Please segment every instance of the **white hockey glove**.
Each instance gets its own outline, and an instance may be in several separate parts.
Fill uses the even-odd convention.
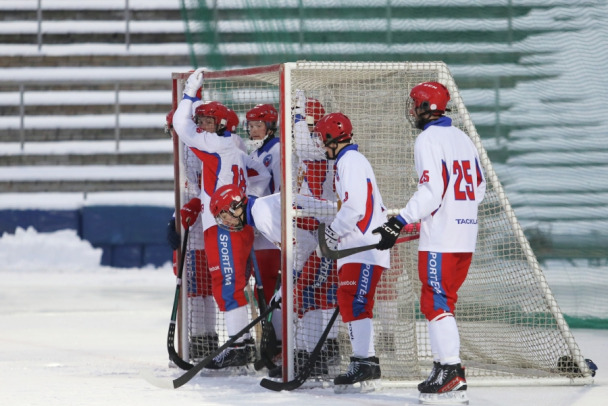
[[[281,309],[282,295],[282,289],[279,288],[275,293],[269,302],[269,306],[271,307],[275,307],[275,305],[277,309]]]
[[[303,90],[298,90],[297,88],[295,95],[296,95],[294,111],[294,115],[300,115],[303,120],[305,116],[306,96]]]
[[[328,248],[333,251],[337,250],[338,246],[338,242],[339,236],[331,227],[332,226],[327,226],[325,229],[325,238]]]
[[[193,72],[188,78],[185,84],[184,89],[184,96],[188,96],[190,98],[196,98],[196,94],[201,87],[203,83],[204,79],[204,71],[203,73],[204,68],[199,68]]]

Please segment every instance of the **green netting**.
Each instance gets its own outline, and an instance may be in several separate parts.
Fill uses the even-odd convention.
[[[217,69],[265,65],[299,60],[322,61],[445,61],[450,69],[518,218],[540,262],[561,309],[573,327],[608,328],[608,298],[604,293],[608,283],[608,128],[605,118],[605,96],[608,92],[608,76],[604,73],[608,60],[608,6],[604,0],[442,0],[426,3],[391,0],[182,0],[182,12],[186,24],[193,65]]]

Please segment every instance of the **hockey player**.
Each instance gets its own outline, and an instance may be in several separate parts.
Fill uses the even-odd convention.
[[[298,160],[298,178],[299,193],[335,201],[335,192],[333,182],[333,165],[329,165],[324,150],[312,132],[315,124],[325,115],[324,106],[316,99],[306,97],[303,91],[299,90],[296,93],[296,105],[294,111],[294,141],[296,153]]]
[[[203,82],[203,69],[198,69],[186,80],[183,97],[174,115],[174,128],[179,137],[186,145],[190,146],[202,162],[201,200],[193,199],[182,208],[181,213],[183,221],[189,221],[191,225],[201,212],[207,262],[212,279],[213,295],[220,311],[224,312],[224,318],[228,335],[233,336],[248,323],[247,299],[244,291],[248,281],[247,262],[253,242],[253,228],[245,227],[242,232],[234,235],[218,227],[209,209],[209,203],[213,192],[223,185],[233,184],[244,191],[249,189],[250,193],[257,194],[252,185],[250,176],[252,172],[251,168],[255,168],[260,185],[268,182],[269,176],[265,168],[252,161],[248,155],[237,147],[238,143],[230,133],[226,131],[228,109],[219,102],[204,103],[198,107],[197,120],[202,125],[213,124],[215,131],[211,132],[197,127],[190,117],[193,102],[198,101],[196,95]],[[252,361],[251,354],[255,350],[253,339],[249,334],[245,334],[212,361],[206,368],[217,369],[233,366],[243,366]]]
[[[212,294],[211,277],[208,270],[203,238],[203,231],[200,218],[194,222],[186,225],[190,227],[188,248],[184,271],[186,276],[187,284],[188,307],[192,316],[190,320],[190,334],[189,357],[194,360],[200,360],[218,348],[218,336],[216,330],[216,308]],[[198,198],[200,194],[201,170],[201,162],[189,147],[184,146],[183,155],[186,171],[186,181],[184,187],[186,199]],[[173,256],[174,272],[177,276],[177,250],[180,245],[180,237],[176,230],[175,217],[174,215],[167,226],[167,240],[174,251]],[[172,121],[174,112],[172,110],[167,116],[166,131],[170,133],[173,129]],[[201,128],[206,131],[214,131],[214,127]]]
[[[281,216],[276,215],[281,211],[281,194],[277,193],[262,197],[258,197],[246,194],[233,185],[226,185],[217,189],[211,198],[210,211],[216,223],[220,228],[233,232],[242,230],[247,225],[254,227],[275,245],[280,246],[281,242]],[[329,213],[335,212],[336,208],[335,203],[306,196],[296,195],[296,205],[305,211],[312,208],[316,210],[321,209]],[[314,252],[318,241],[311,232],[301,227],[296,227],[296,240],[302,241],[308,253]],[[296,256],[294,265],[295,269],[301,269],[307,256]]]
[[[296,306],[299,316],[296,346],[298,350],[297,359],[304,362],[312,351],[331,316],[336,306],[337,277],[335,261],[325,258],[319,258],[315,253],[311,253],[296,281]],[[293,113],[294,123],[294,141],[297,166],[297,193],[335,202],[336,198],[333,181],[333,165],[328,162],[324,149],[313,132],[314,126],[325,114],[325,108],[319,100],[306,96],[304,91],[296,89],[296,101]],[[328,366],[339,364],[338,323],[334,323],[325,344],[312,375],[328,374]],[[318,228],[319,221],[315,218],[297,219],[305,223],[312,232]]]
[[[271,176],[267,186],[261,196],[265,196],[279,191],[281,179],[280,139],[275,136],[277,130],[278,112],[272,104],[258,104],[246,112],[246,128],[249,139],[245,143],[252,159],[264,165],[268,170]],[[273,297],[281,265],[281,253],[279,248],[254,228],[255,233],[254,244],[254,249],[261,276],[266,304]],[[282,318],[280,309],[276,309],[272,317],[272,321],[279,351],[282,344]]]
[[[258,104],[246,113],[246,122],[249,139],[246,143],[248,150],[252,159],[261,163],[268,169],[271,177],[266,189],[260,196],[268,195],[279,191],[281,172],[280,148],[279,139],[275,137],[277,126],[278,114],[276,109],[270,104]],[[280,269],[280,251],[277,246],[260,234],[256,233],[254,244],[254,248],[259,266],[262,274],[262,280],[267,303],[272,298],[277,281],[278,274]]]
[[[444,115],[450,96],[446,87],[438,82],[425,82],[414,87],[410,93],[409,119],[413,126],[421,130],[415,143],[415,168],[419,177],[418,189],[398,215],[373,231],[381,235],[380,248],[386,250],[394,245],[401,229],[407,224],[421,220],[421,227],[418,258],[418,273],[422,283],[420,307],[428,322],[428,329],[434,365],[428,378],[418,385],[421,402],[446,400],[468,403],[466,392],[467,387],[464,370],[461,365],[459,332],[454,316],[458,290],[466,278],[476,243],[478,227],[477,220],[478,206],[484,197],[486,187],[477,150],[468,136],[452,125],[452,120]]]
[[[226,229],[232,232],[238,232],[243,229],[245,225],[250,225],[257,229],[267,240],[279,246],[281,242],[281,216],[277,215],[281,210],[281,196],[277,193],[263,197],[247,196],[231,184],[217,190],[211,200],[211,210],[219,227]],[[295,228],[295,239],[298,243],[297,251],[294,256],[293,274],[298,275],[302,272],[309,257],[314,253],[317,243],[315,235],[303,225]],[[321,200],[308,196],[296,195],[296,205],[305,211],[311,209],[318,210],[328,213],[335,213],[337,204],[325,200]],[[280,366],[275,370],[270,371],[270,376],[280,376],[281,370]],[[300,296],[296,301],[295,310],[303,302]],[[319,332],[314,341],[313,347],[320,336]],[[272,301],[281,296],[279,291]],[[320,331],[316,325],[314,331]],[[304,361],[303,356],[300,361]]]
[[[342,113],[330,113],[319,120],[315,126],[314,131],[324,146],[327,159],[335,161],[335,186],[340,208],[335,218],[325,231],[325,239],[329,248],[334,250],[377,243],[377,237],[372,234],[372,230],[386,222],[385,208],[378,188],[373,170],[369,162],[358,150],[358,145],[352,143],[352,125],[350,119]],[[334,379],[334,390],[338,393],[348,391],[373,391],[381,375],[379,360],[375,355],[373,325],[372,321],[375,290],[383,271],[391,266],[389,252],[383,252],[375,249],[348,256],[337,261],[339,283],[337,295],[342,319],[348,326],[353,355],[347,372],[339,375]]]

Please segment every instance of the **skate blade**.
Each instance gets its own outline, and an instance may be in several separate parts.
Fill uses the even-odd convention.
[[[338,394],[349,393],[365,393],[369,392],[378,391],[382,389],[381,379],[377,379],[375,380],[368,380],[360,382],[355,383],[350,385],[334,385],[334,393]]]
[[[438,405],[445,404],[462,404],[469,405],[469,400],[466,391],[452,391],[438,394],[420,393],[419,398],[419,403],[422,404]]]
[[[316,389],[320,388],[325,389],[331,387],[331,383],[332,382],[317,378],[312,378],[307,380],[302,384],[301,389]]]

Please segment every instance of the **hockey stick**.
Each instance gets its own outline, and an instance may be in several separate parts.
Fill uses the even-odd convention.
[[[181,290],[182,278],[186,252],[189,232],[189,227],[185,229],[183,242],[181,249],[181,257],[177,276],[176,287],[173,306],[167,339],[167,348],[170,359],[180,368],[186,370],[192,369],[193,365],[181,358],[176,351],[175,346],[175,334],[177,315],[179,301]]]
[[[270,306],[256,318],[236,334],[233,336],[221,346],[192,367],[179,377],[173,380],[169,381],[156,377],[144,371],[140,372],[143,377],[150,383],[155,386],[162,388],[172,389],[176,389],[182,386],[188,382],[198,374],[203,369],[218,355],[227,348],[233,345],[240,337],[249,332],[249,330],[262,320],[268,316],[274,309],[278,307],[278,304],[274,304]]]
[[[260,347],[260,360],[254,364],[254,368],[256,371],[261,369],[265,366],[269,369],[275,368],[277,366],[272,362],[272,358],[277,354],[272,352],[277,348],[276,337],[272,324],[268,319],[264,319],[261,321],[263,334],[266,333],[266,340],[267,342],[265,348],[262,348],[263,338]],[[262,279],[254,249],[252,248],[250,255],[251,261],[253,266],[256,283],[257,299],[260,312],[264,312],[267,306],[263,286]]]
[[[290,391],[298,388],[307,380],[310,375],[315,363],[320,355],[322,348],[339,313],[339,307],[336,307],[334,312],[319,340],[309,357],[307,361],[299,371],[293,380],[285,382],[281,382],[263,378],[260,383],[261,386],[267,389],[275,391],[280,391],[285,390]]]
[[[278,342],[272,321],[273,313],[271,313],[264,323],[264,320],[262,323],[262,333],[260,345],[260,359],[253,364],[256,371],[257,371],[265,367],[270,370],[276,367],[276,365],[272,360],[280,351],[278,346]],[[276,283],[275,291],[280,288],[280,273]]]
[[[341,250],[331,250],[327,245],[325,238],[325,224],[321,223],[318,229],[318,241],[321,252],[324,257],[334,260],[340,259],[357,253],[373,249],[376,249],[378,244],[373,244],[357,247],[349,248]],[[417,239],[421,236],[418,234],[397,238],[396,244]]]

